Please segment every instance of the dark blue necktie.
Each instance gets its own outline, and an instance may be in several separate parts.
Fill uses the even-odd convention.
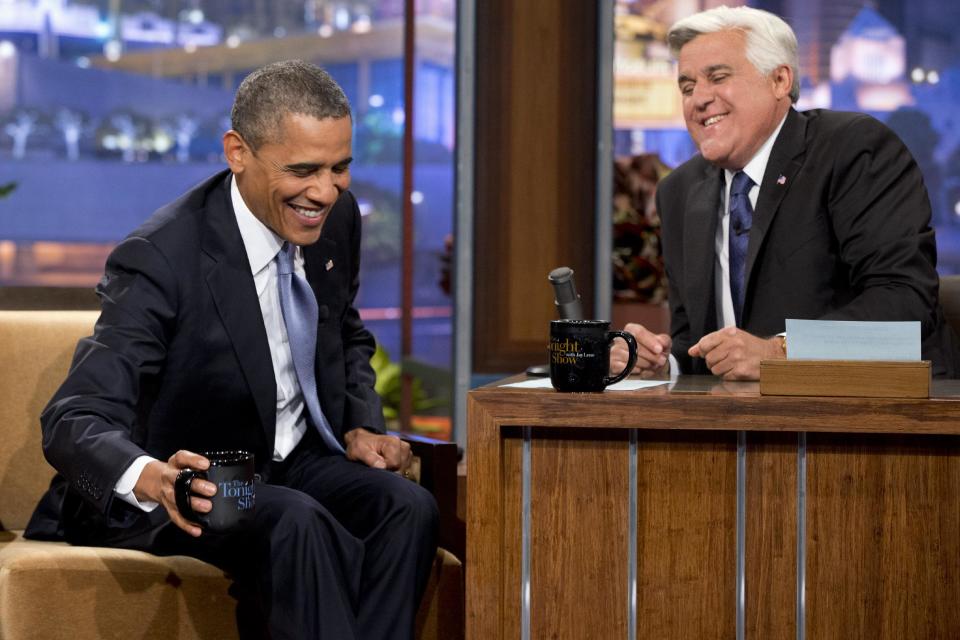
[[[728,245],[729,249],[729,284],[735,314],[736,326],[741,326],[741,319],[744,300],[744,294],[745,284],[744,280],[745,264],[750,230],[752,222],[753,209],[749,197],[749,192],[754,183],[749,176],[742,171],[738,171],[733,177],[730,193]]]
[[[277,255],[279,292],[282,312],[287,330],[289,344],[302,395],[312,421],[327,446],[333,451],[344,452],[343,448],[334,435],[330,424],[321,409],[318,397],[314,367],[315,362],[318,315],[318,307],[315,296],[308,283],[294,271],[294,256],[296,247],[286,241]]]

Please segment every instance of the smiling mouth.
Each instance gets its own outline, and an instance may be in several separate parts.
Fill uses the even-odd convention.
[[[727,114],[718,114],[708,118],[703,121],[703,126],[708,127],[713,125],[719,122],[725,118]]]
[[[300,206],[293,204],[288,204],[292,209],[302,216],[311,219],[316,219],[320,217],[323,213],[325,209],[320,209],[308,208]]]

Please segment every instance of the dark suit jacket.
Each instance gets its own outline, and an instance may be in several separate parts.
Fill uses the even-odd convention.
[[[44,537],[55,535],[51,519],[60,517],[59,527],[74,542],[106,543],[156,527],[167,520],[163,508],[146,514],[115,498],[112,490],[124,470],[142,453],[164,460],[181,448],[195,451],[239,449],[254,451],[258,469],[272,458],[275,429],[276,385],[266,334],[249,264],[230,199],[229,173],[223,171],[160,210],[112,251],[97,289],[103,308],[93,336],[80,341],[70,373],[41,416],[45,456],[60,474],[28,529]],[[384,420],[369,360],[376,346],[372,335],[365,329],[353,304],[358,285],[361,218],[353,195],[345,191],[330,213],[319,242],[304,249],[306,274],[319,303],[316,375],[321,404],[337,436],[360,425],[382,433]]]
[[[772,149],[755,209],[747,253],[742,329],[764,338],[784,331],[786,318],[849,320],[920,320],[923,358],[932,360],[934,376],[954,376],[957,366],[952,334],[938,305],[935,237],[930,225],[931,209],[919,168],[902,142],[881,123],[867,115],[816,110],[800,113],[791,109]],[[687,349],[706,334],[717,329],[714,287],[715,237],[719,215],[724,172],[698,155],[675,170],[657,186],[657,208],[662,220],[662,237],[668,278],[673,352],[685,373],[709,373],[704,361],[688,357]]]

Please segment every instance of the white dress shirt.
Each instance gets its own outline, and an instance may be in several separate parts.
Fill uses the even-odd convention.
[[[736,325],[736,323],[729,283],[729,193],[732,183],[732,179],[736,171],[724,169],[725,180],[721,188],[719,214],[720,219],[716,229],[715,246],[714,286],[718,329]],[[752,206],[755,210],[760,188],[773,146],[786,119],[786,113],[776,128],[749,162],[741,169],[754,183],[748,194]],[[670,358],[671,372],[679,371],[679,364],[671,353]]]
[[[252,273],[265,327],[277,386],[276,401],[276,432],[274,445],[273,460],[282,461],[301,440],[307,428],[305,405],[295,370],[279,298],[276,256],[284,241],[265,225],[251,212],[242,198],[235,180],[231,178],[231,200]],[[158,505],[154,502],[137,500],[132,490],[145,466],[155,458],[140,455],[121,476],[114,490],[119,498],[146,511],[151,511]],[[305,277],[303,251],[297,246],[294,259],[294,268],[297,275]]]
[[[721,188],[721,205],[719,210],[720,222],[717,226],[715,241],[715,298],[719,303],[717,307],[717,326],[721,328],[735,326],[736,322],[729,282],[729,194],[735,170],[724,169],[725,181]],[[748,163],[741,169],[754,183],[748,194],[752,208],[755,210],[760,188],[774,143],[786,119],[786,114],[774,131]]]
[[[231,197],[241,235],[246,249],[263,318],[277,384],[276,431],[273,457],[275,461],[283,460],[301,440],[307,428],[305,405],[297,377],[280,304],[278,284],[278,267],[275,258],[282,246],[283,240],[256,218],[243,201],[236,184],[236,180],[231,180]],[[294,268],[296,275],[305,278],[303,253],[301,247],[295,247]]]

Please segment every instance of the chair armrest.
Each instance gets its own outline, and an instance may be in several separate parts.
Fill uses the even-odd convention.
[[[438,544],[449,551],[462,561],[465,557],[465,523],[457,517],[457,478],[458,448],[456,443],[448,442],[411,434],[392,433],[410,444],[413,455],[420,459],[419,472],[419,484],[432,493],[438,505],[440,518]]]

